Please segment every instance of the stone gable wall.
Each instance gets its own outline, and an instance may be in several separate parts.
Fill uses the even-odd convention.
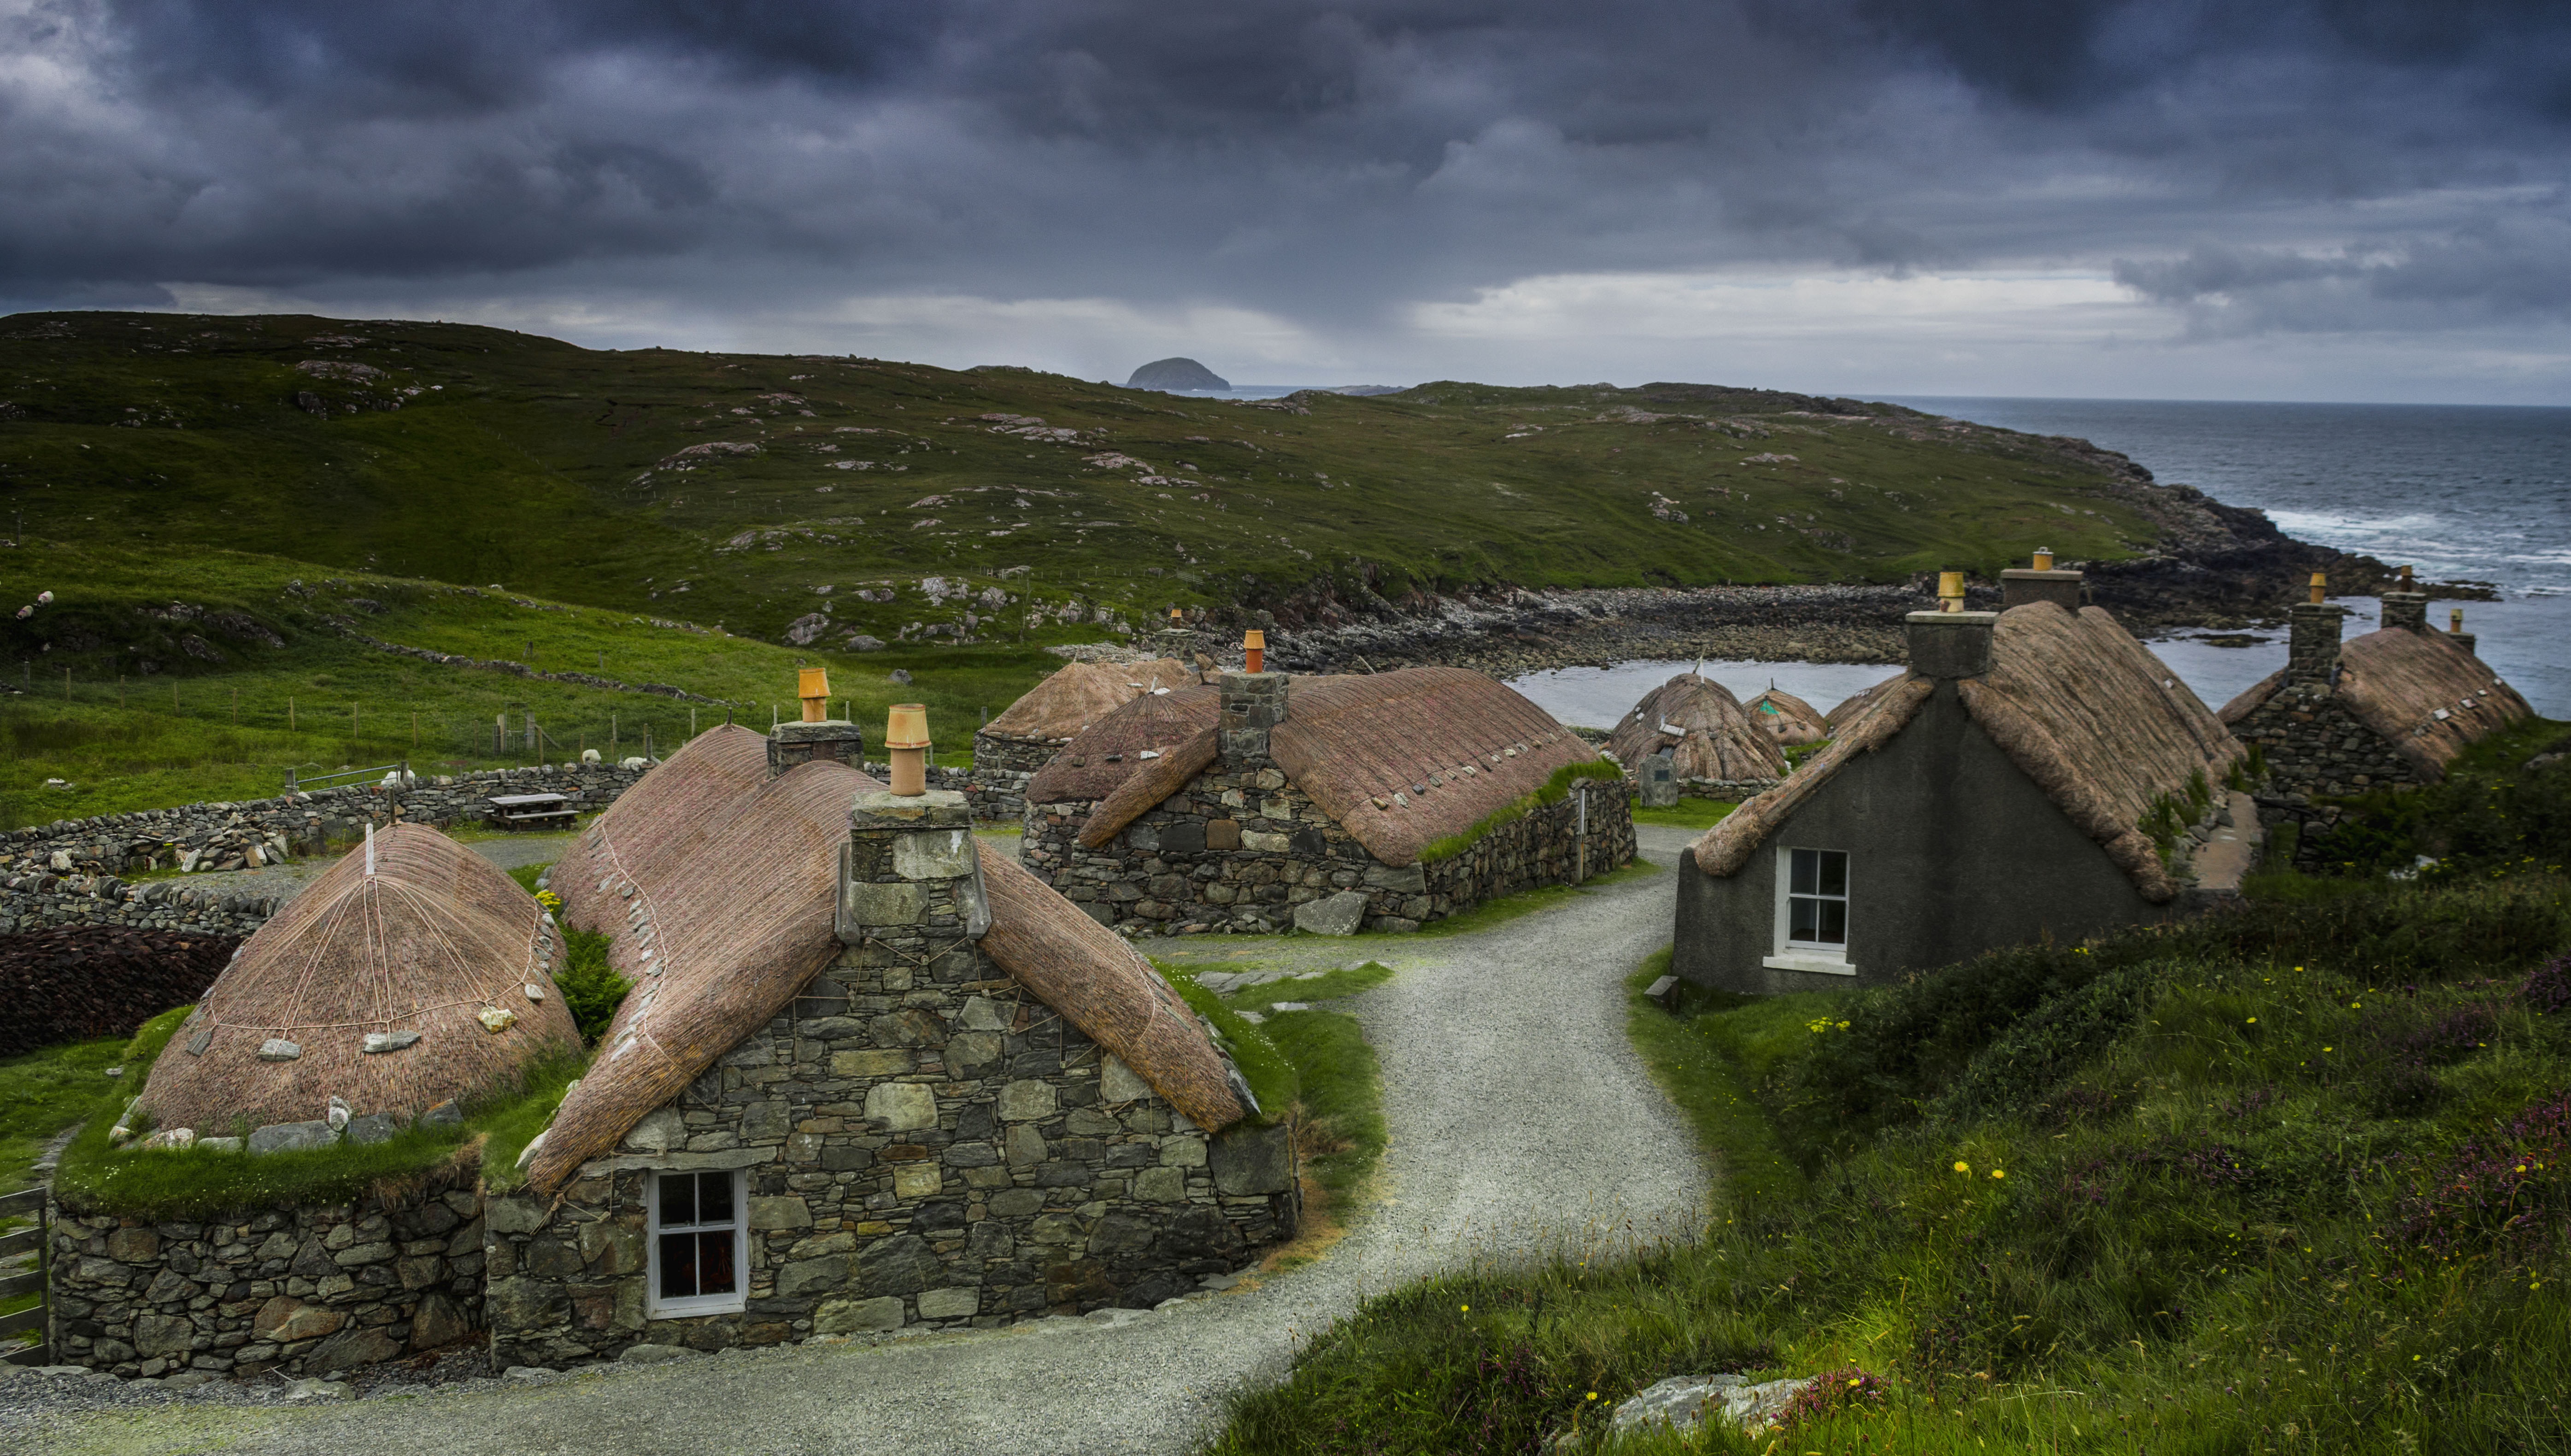
[[[2314,871],[2329,859],[2329,836],[2341,812],[2325,800],[2420,782],[2416,769],[2393,750],[2390,743],[2354,717],[2326,686],[2316,682],[2284,686],[2234,728],[2237,737],[2261,749],[2270,773],[2257,798],[2263,825],[2270,828],[2289,821],[2300,825],[2293,856],[2297,867]]]
[[[786,1013],[727,1055],[674,1105],[648,1116],[616,1154],[583,1167],[557,1211],[535,1194],[491,1199],[490,1297],[495,1363],[552,1364],[607,1357],[636,1342],[710,1348],[914,1327],[988,1327],[1047,1313],[1150,1306],[1193,1289],[1203,1275],[1233,1270],[1293,1232],[1300,1206],[1285,1128],[1248,1129],[1212,1139],[979,953],[949,890],[932,881],[921,926],[911,934],[879,929],[838,956]],[[652,1320],[646,1299],[647,1178],[654,1171],[745,1168],[752,1248],[744,1313]]]
[[[1077,839],[1094,803],[1031,804],[1021,854],[1026,867],[1102,922],[1128,931],[1272,933],[1290,924],[1295,906],[1349,890],[1365,895],[1364,927],[1406,931],[1495,897],[1576,878],[1579,804],[1570,796],[1493,830],[1464,853],[1438,863],[1391,867],[1379,861],[1277,768],[1216,762],[1171,798],[1140,816],[1106,845],[1090,850]],[[1622,781],[1602,778],[1590,791],[1589,874],[1629,864],[1635,851],[1630,806]]]
[[[51,1275],[53,1359],[134,1377],[172,1374],[184,1369],[233,1374],[318,1375],[455,1345],[471,1337],[481,1322],[484,1246],[481,1194],[470,1179],[457,1186],[426,1190],[402,1199],[232,1214],[207,1221],[158,1221],[54,1210]]]

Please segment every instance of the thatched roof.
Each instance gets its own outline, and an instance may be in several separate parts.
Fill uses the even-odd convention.
[[[2196,774],[2217,788],[2244,749],[2194,694],[2101,608],[2073,614],[2041,602],[2002,613],[1994,629],[1991,670],[1983,677],[1960,680],[1956,689],[1967,714],[2085,834],[2100,844],[2149,901],[2163,904],[2178,892],[2139,821],[2162,794],[2183,794]],[[1859,752],[1873,751],[1902,729],[1934,691],[1934,681],[1912,674],[1876,690],[1832,743],[1779,787],[1748,802],[1691,846],[1699,868],[1715,876],[1736,873],[1767,838]]]
[[[611,1151],[640,1119],[680,1094],[717,1059],[780,1014],[841,948],[834,931],[838,859],[853,796],[882,785],[847,765],[818,759],[768,780],[763,737],[730,726],[701,735],[648,774],[593,824],[553,873],[568,924],[616,936],[610,960],[637,984],[609,1029],[591,1071],[565,1100],[528,1171],[538,1189],[555,1190],[587,1160]],[[1002,855],[981,850],[993,923],[981,946],[1004,971],[1132,1069],[1200,1126],[1219,1130],[1248,1112],[1232,1090],[1230,1067],[1194,1016],[1132,947]],[[648,942],[633,928],[637,906],[653,931]]]
[[[1066,741],[1128,702],[1155,689],[1175,689],[1197,685],[1200,676],[1193,667],[1168,658],[1135,664],[1074,662],[1057,671],[980,728],[980,734],[1029,742],[1058,743]]]
[[[138,1103],[163,1126],[227,1137],[236,1127],[324,1120],[335,1095],[358,1117],[384,1112],[420,1113],[442,1101],[467,1099],[510,1083],[531,1062],[550,1049],[578,1047],[578,1033],[545,967],[560,963],[557,938],[534,899],[493,864],[433,829],[397,823],[373,837],[374,874],[368,875],[362,846],[342,857],[249,938],[155,1066]],[[487,1008],[512,1013],[513,1023],[493,1033],[477,1017]],[[262,1045],[291,1042],[297,1053],[290,1060],[261,1060]],[[397,1050],[365,1052],[369,1033],[407,1042]],[[523,989],[532,984],[545,994],[532,1002]]]
[[[1483,674],[1453,668],[1412,668],[1386,674],[1296,677],[1289,683],[1286,720],[1271,731],[1271,754],[1289,780],[1381,862],[1395,866],[1409,865],[1436,839],[1460,832],[1544,785],[1559,768],[1598,756],[1585,742],[1521,695]],[[1213,761],[1212,718],[1150,764],[1129,764],[1133,776],[1083,825],[1082,842],[1099,845]],[[1065,748],[1066,757],[1092,748],[1090,733]]]
[[[1154,760],[1143,754],[1164,755],[1214,727],[1219,716],[1219,689],[1205,685],[1145,692],[1078,732],[1029,782],[1025,796],[1030,803],[1092,802],[1106,798],[1143,765]]]
[[[1804,700],[1772,687],[1742,705],[1743,712],[1756,728],[1782,746],[1800,745],[1818,741],[1828,735],[1824,717]]]
[[[1675,771],[1680,778],[1730,780],[1783,777],[1790,768],[1776,740],[1755,728],[1739,702],[1720,684],[1691,672],[1676,676],[1646,696],[1619,724],[1609,739],[1609,751],[1630,768],[1664,749],[1673,749]]]
[[[2440,778],[2455,755],[2491,732],[2532,715],[2531,707],[2485,663],[2438,632],[2392,628],[2367,634],[2341,644],[2337,697],[2359,721],[2379,735],[2425,779]],[[2222,722],[2236,727],[2267,702],[2286,680],[2282,670],[2237,697],[2221,711]]]
[[[1906,672],[1896,673],[1840,701],[1823,718],[1824,735],[1834,737],[1872,706],[1876,698],[1888,688],[1905,680]]]

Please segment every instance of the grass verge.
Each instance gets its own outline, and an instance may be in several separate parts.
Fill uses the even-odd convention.
[[[2357,891],[2260,901],[2226,916],[2069,947],[2024,947],[1833,1001],[1704,1004],[1683,1022],[1638,1023],[1643,1051],[1718,1151],[1744,1166],[1701,1245],[1632,1258],[1456,1273],[1371,1301],[1313,1341],[1285,1385],[1241,1397],[1219,1451],[1538,1451],[1565,1433],[1589,1443],[1613,1405],[1668,1374],[1835,1375],[1789,1430],[1636,1439],[1621,1450],[1743,1452],[2535,1452],[2571,1447],[2571,1415],[2557,1375],[2571,1347],[2571,879],[2529,875],[2434,887],[2370,881]],[[1801,1196],[1784,1171],[1738,1151],[1763,1146],[1794,1170]]]
[[[1631,811],[1634,823],[1702,830],[1710,828],[1739,806],[1737,802],[1683,796],[1675,806],[1643,808],[1637,801]]]

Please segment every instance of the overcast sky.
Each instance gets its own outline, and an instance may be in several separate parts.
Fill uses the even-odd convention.
[[[1008,361],[1118,381],[1147,358],[1188,353],[1238,382],[1698,380],[1840,392],[2571,403],[2571,2],[2362,0],[1732,0],[1319,4],[1232,0],[642,4],[0,0],[0,308],[136,307],[472,318],[588,343],[854,353],[961,365]]]

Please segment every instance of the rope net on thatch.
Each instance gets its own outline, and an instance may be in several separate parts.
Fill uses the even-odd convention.
[[[2245,750],[2192,691],[2102,609],[2088,607],[2076,615],[2041,602],[2002,613],[1994,629],[1991,670],[1957,683],[1957,694],[1971,720],[2156,904],[2174,897],[2178,889],[2139,823],[2161,797],[2184,795],[2197,777],[2216,789]],[[1755,848],[1858,751],[1870,751],[1899,731],[1934,691],[1934,683],[1914,674],[1876,695],[1836,741],[1778,788],[1753,800],[1697,841],[1699,867],[1719,876],[1737,872]]]
[[[1742,705],[1743,713],[1757,728],[1782,747],[1811,743],[1829,736],[1824,718],[1805,701],[1772,687]]]
[[[1193,687],[1200,682],[1194,667],[1168,658],[1133,664],[1074,662],[1055,672],[983,727],[978,735],[1023,742],[1057,744],[1065,742],[1127,703],[1154,690]]]
[[[2340,674],[2335,694],[2364,726],[2382,737],[2423,779],[2438,779],[2455,756],[2488,734],[2532,715],[2532,708],[2483,661],[2437,632],[2394,628],[2378,630],[2346,642],[2340,647]],[[2281,670],[2224,706],[2224,723],[2237,726],[2271,698],[2286,679]]]
[[[1852,723],[1871,707],[1876,697],[1892,686],[1906,680],[1906,672],[1897,673],[1842,700],[1823,717],[1824,735],[1835,737],[1845,726]]]
[[[1756,728],[1740,703],[1720,684],[1693,672],[1676,676],[1647,695],[1613,731],[1607,749],[1629,768],[1666,749],[1672,750],[1676,775],[1683,779],[1739,780],[1782,777],[1789,767],[1778,741]]]
[[[839,855],[854,795],[883,785],[844,763],[815,759],[768,780],[764,738],[729,726],[699,736],[642,779],[597,820],[552,874],[567,924],[613,937],[610,963],[635,982],[585,1078],[568,1094],[528,1170],[536,1188],[556,1190],[586,1161],[612,1151],[640,1119],[679,1096],[721,1056],[771,1022],[841,950],[835,931]],[[1127,944],[1001,855],[982,849],[994,923],[982,943],[996,964],[1129,1066],[1200,1125],[1216,1130],[1244,1111],[1225,1087],[1230,1068],[1197,1021],[1148,1011],[1173,992]]]
[[[1219,714],[1219,689],[1201,684],[1164,691],[1148,691],[1121,706],[1073,737],[1030,781],[1025,796],[1029,803],[1094,802],[1108,798],[1130,776],[1215,727]]]
[[[435,830],[397,823],[372,837],[373,874],[363,847],[344,855],[247,940],[154,1067],[137,1105],[165,1128],[191,1127],[202,1136],[228,1136],[237,1128],[325,1120],[334,1095],[357,1117],[386,1112],[409,1116],[509,1084],[549,1049],[578,1047],[578,1031],[549,979],[558,939],[533,897],[489,862]],[[502,1030],[491,1031],[480,1017],[487,1009],[511,1014]],[[371,1034],[388,1050],[364,1051]]]

